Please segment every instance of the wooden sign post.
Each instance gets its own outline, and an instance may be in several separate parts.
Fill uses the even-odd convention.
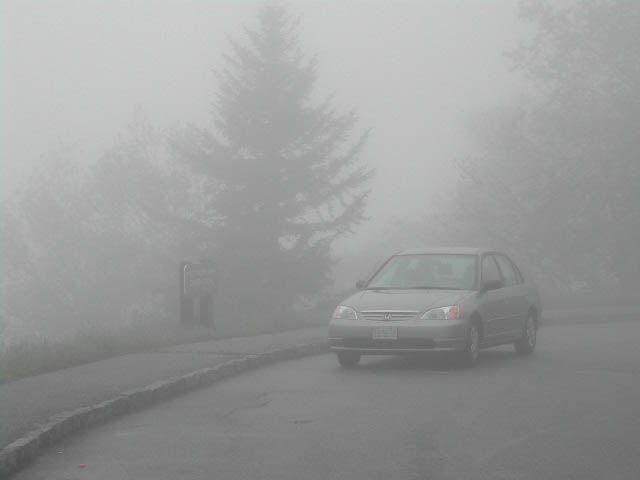
[[[197,263],[187,262],[180,263],[180,320],[183,325],[198,325],[214,327],[213,304],[213,298],[215,287],[215,268],[213,262],[209,261],[202,261]]]

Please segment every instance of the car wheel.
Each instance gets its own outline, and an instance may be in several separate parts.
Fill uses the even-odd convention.
[[[464,366],[473,367],[478,361],[480,346],[480,334],[478,325],[476,321],[475,321],[470,324],[467,334],[467,342],[465,348],[462,352],[461,358]]]
[[[523,337],[514,343],[515,350],[521,354],[529,354],[533,352],[535,348],[537,339],[537,327],[534,313],[530,311],[525,322]]]
[[[360,360],[361,354],[357,352],[347,351],[342,351],[337,353],[338,363],[343,367],[348,368],[356,366]]]

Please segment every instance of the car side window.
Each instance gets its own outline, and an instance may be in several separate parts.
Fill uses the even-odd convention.
[[[524,283],[524,277],[523,277],[521,272],[518,267],[514,264],[513,265],[515,269],[518,281],[519,285],[520,284]]]
[[[519,284],[525,283],[525,281],[520,269],[519,268],[515,263],[516,262],[511,261],[511,264],[516,274],[516,277]]]
[[[516,285],[520,283],[518,276],[514,267],[511,261],[507,258],[501,255],[496,255],[495,257],[502,273],[503,279],[506,286]]]
[[[492,255],[485,255],[482,260],[482,280],[483,282],[495,280],[500,282],[502,279],[496,263]]]

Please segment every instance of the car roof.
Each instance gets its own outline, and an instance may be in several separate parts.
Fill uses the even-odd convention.
[[[474,247],[423,247],[419,248],[412,248],[398,253],[395,255],[406,255],[429,254],[443,254],[466,255],[479,255],[486,252],[496,252],[496,250],[486,248]]]

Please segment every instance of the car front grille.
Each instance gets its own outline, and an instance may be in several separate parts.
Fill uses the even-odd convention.
[[[415,318],[419,311],[394,311],[372,310],[365,310],[360,312],[363,318],[363,319],[371,321],[402,321],[411,320]]]

